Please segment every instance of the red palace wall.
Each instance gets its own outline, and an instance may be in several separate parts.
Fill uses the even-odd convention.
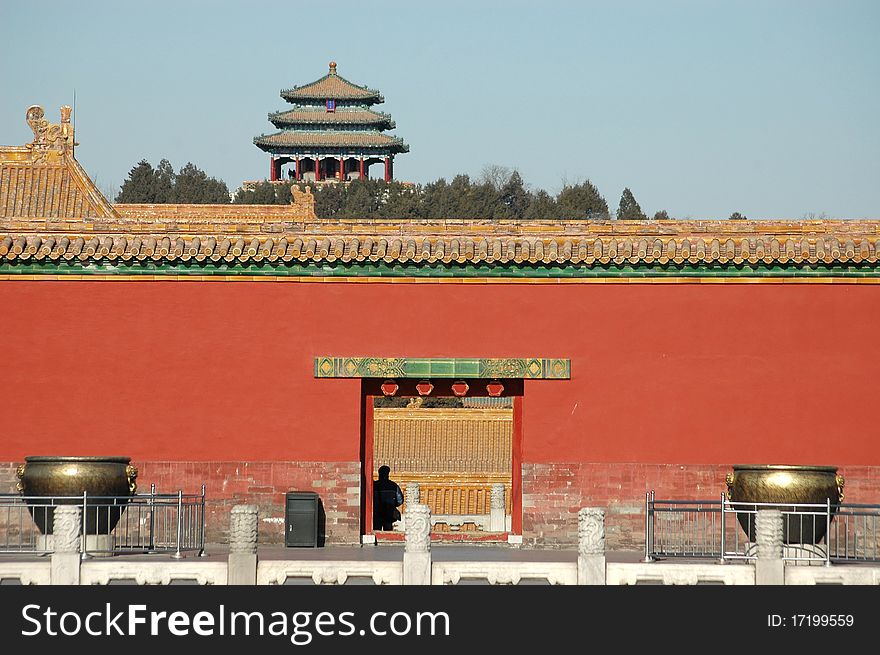
[[[526,380],[523,404],[523,529],[527,542],[568,544],[573,538],[578,506],[609,505],[609,542],[623,547],[640,543],[644,492],[653,488],[660,497],[714,497],[724,491],[724,474],[732,463],[838,464],[847,476],[847,500],[880,502],[880,445],[876,412],[876,377],[880,369],[880,286],[871,284],[695,283],[680,284],[584,283],[537,284],[212,281],[0,281],[4,366],[0,389],[5,406],[0,461],[13,463],[35,454],[127,455],[141,468],[141,485],[157,482],[162,490],[195,490],[205,481],[216,517],[210,526],[221,537],[228,507],[247,498],[280,515],[284,490],[312,488],[324,496],[330,540],[353,541],[359,537],[360,380],[313,378],[316,355],[443,357],[570,357],[572,380]],[[11,486],[13,466],[0,467],[0,485]],[[266,529],[277,534],[281,526],[269,520]]]

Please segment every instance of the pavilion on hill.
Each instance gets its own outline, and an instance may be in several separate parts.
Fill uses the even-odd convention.
[[[378,163],[384,164],[384,180],[392,181],[394,155],[410,151],[401,138],[383,133],[396,127],[390,115],[372,109],[373,105],[384,102],[382,95],[376,90],[354,84],[337,74],[336,63],[331,61],[328,74],[312,83],[281,91],[281,97],[294,106],[290,109],[269,114],[269,120],[280,132],[256,137],[253,143],[271,155],[270,181],[283,180],[282,167],[289,164],[287,176],[298,181],[348,180],[369,178],[369,166]]]

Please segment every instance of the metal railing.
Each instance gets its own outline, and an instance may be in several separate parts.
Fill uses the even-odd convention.
[[[757,512],[763,509],[779,509],[783,517],[783,558],[788,561],[823,562],[827,564],[845,562],[880,562],[880,505],[868,504],[812,504],[744,503],[730,501],[723,492],[718,500],[658,500],[652,490],[645,495],[645,561],[669,558],[712,558],[722,560],[754,560],[757,555],[755,524]]]
[[[151,485],[150,493],[127,496],[89,496],[86,492],[81,496],[24,496],[17,494],[0,494],[0,553],[47,554],[54,551],[52,533],[55,507],[62,505],[78,505],[81,509],[81,549],[84,557],[91,555],[158,553],[172,553],[175,558],[189,552],[204,554],[205,538],[205,484],[199,494],[169,493],[157,493],[155,485]]]

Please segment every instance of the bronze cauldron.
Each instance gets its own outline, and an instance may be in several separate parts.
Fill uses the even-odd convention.
[[[127,498],[136,492],[137,469],[131,465],[129,457],[75,457],[33,456],[24,458],[26,463],[18,467],[18,488],[24,497],[78,497],[56,500],[53,505],[82,505],[83,492],[87,492],[85,534],[109,534],[117,524],[128,502]],[[53,534],[53,510],[38,498],[26,498],[28,509],[40,532],[45,535]]]
[[[824,507],[830,498],[832,517],[843,498],[844,478],[837,474],[837,468],[828,466],[752,465],[733,465],[733,472],[727,474],[728,499],[736,503],[774,503],[769,509],[777,509],[784,512],[793,510],[790,504],[819,504]],[[824,508],[808,509],[820,515],[789,515],[784,525],[783,542],[787,544],[817,544],[825,535],[827,526]],[[755,515],[747,512],[737,512],[737,519],[751,541],[755,542]]]

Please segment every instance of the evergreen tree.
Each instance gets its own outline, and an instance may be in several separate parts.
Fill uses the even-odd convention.
[[[339,184],[324,184],[318,186],[313,192],[315,199],[315,211],[318,216],[322,218],[330,218],[339,217],[344,209],[344,205],[346,189],[345,185]]]
[[[162,159],[154,172],[151,191],[152,198],[151,202],[158,203],[168,203],[173,202],[176,175],[170,162],[166,159]]]
[[[730,215],[729,220],[747,220],[747,217],[742,214],[738,212],[735,212]]]
[[[340,217],[349,218],[364,218],[375,215],[378,209],[378,198],[376,192],[367,181],[355,180],[346,188],[345,201]]]
[[[128,179],[123,182],[120,191],[115,200],[118,203],[148,203],[153,202],[153,185],[155,173],[151,164],[146,160],[141,160],[129,173]]]
[[[550,219],[556,219],[560,218],[556,199],[543,190],[539,190],[532,196],[528,207],[524,213],[523,218],[531,220]]]
[[[424,199],[421,187],[401,184],[400,182],[393,181],[389,183],[379,180],[376,184],[377,189],[376,196],[379,205],[377,217],[388,218],[422,218],[422,206]]]
[[[672,220],[666,210],[657,211],[653,217],[653,220]]]
[[[225,183],[214,178],[209,178],[206,173],[189,161],[177,174],[173,190],[172,201],[176,203],[192,203],[196,204],[217,203],[229,203],[228,189]]]
[[[588,180],[580,184],[572,185],[565,185],[557,197],[556,201],[558,208],[558,217],[566,219],[606,220],[610,218],[607,203],[593,184]]]
[[[466,201],[461,209],[461,218],[470,219],[489,219],[510,218],[509,210],[502,204],[499,191],[492,185],[487,183],[472,184],[466,197]]]
[[[646,215],[642,212],[641,208],[629,188],[625,188],[621,197],[617,214],[617,220],[646,220]]]
[[[116,199],[116,203],[230,203],[228,188],[224,182],[208,176],[192,163],[187,163],[177,175],[168,159],[162,159],[155,170],[147,160],[142,160],[130,171],[128,179],[124,182]]]
[[[419,215],[423,218],[455,218],[457,211],[457,203],[455,197],[455,192],[443,177],[426,185],[421,199]],[[467,176],[456,176],[455,180],[459,181],[456,189],[461,192],[460,178],[467,180]]]
[[[521,176],[515,169],[499,191],[501,204],[506,210],[509,218],[519,219],[523,218],[531,203],[530,195],[526,190]]]
[[[252,190],[239,189],[235,197],[234,202],[240,204],[275,204],[275,192],[274,185],[267,182],[259,182]]]

